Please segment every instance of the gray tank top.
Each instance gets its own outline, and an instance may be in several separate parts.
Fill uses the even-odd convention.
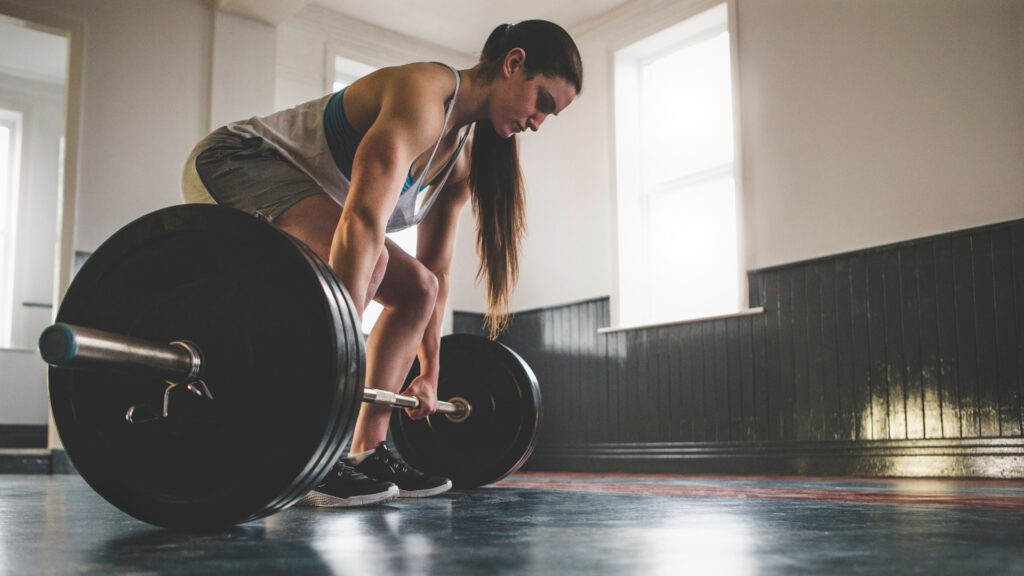
[[[273,147],[287,160],[312,178],[338,204],[344,206],[350,183],[337,166],[328,146],[323,121],[325,109],[333,94],[329,94],[321,98],[263,117],[254,117],[244,121],[228,123],[227,129],[238,135],[259,137]],[[426,165],[407,193],[401,194],[387,224],[387,232],[395,232],[418,224],[425,216],[439,195],[429,191],[442,189],[455,165],[454,160],[434,186],[424,186],[424,181],[447,130],[461,83],[460,75],[455,68],[445,65],[454,73],[456,82],[455,91],[446,103],[444,122],[441,132],[430,154]],[[465,127],[456,149],[460,151],[473,125]]]

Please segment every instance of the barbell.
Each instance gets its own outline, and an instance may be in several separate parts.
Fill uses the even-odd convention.
[[[49,364],[49,391],[54,420],[68,457],[86,482],[101,496],[131,516],[156,525],[178,528],[210,528],[246,522],[273,514],[297,502],[326,476],[350,439],[361,402],[415,408],[418,398],[365,388],[365,345],[351,298],[328,265],[303,243],[254,216],[214,205],[183,205],[159,210],[130,223],[104,242],[79,269],[61,304],[55,323],[40,335],[40,354]],[[416,422],[399,409],[391,415],[390,436],[404,460],[429,474],[450,477],[456,487],[475,487],[494,482],[519,469],[532,452],[541,416],[540,390],[532,370],[520,356],[504,345],[474,335],[454,334],[441,340],[438,414]],[[415,363],[405,385],[419,373]]]

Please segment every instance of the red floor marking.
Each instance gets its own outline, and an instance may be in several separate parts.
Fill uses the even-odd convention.
[[[610,493],[639,494],[699,498],[772,499],[850,503],[911,505],[924,506],[952,506],[1015,510],[1024,509],[1024,496],[1012,495],[949,494],[930,492],[894,492],[825,490],[757,487],[681,485],[642,483],[539,481],[512,479],[502,480],[497,486],[515,488]]]

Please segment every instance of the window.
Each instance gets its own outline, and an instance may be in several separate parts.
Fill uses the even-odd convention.
[[[11,343],[13,302],[15,242],[17,231],[21,125],[21,113],[0,109],[0,347],[9,347]]]
[[[333,86],[333,91],[337,92],[358,79],[376,70],[377,67],[339,56],[335,56],[335,62]],[[388,237],[406,252],[412,255],[416,253],[417,236],[415,227],[395,233],[388,234]],[[375,302],[371,302],[364,312],[362,328],[364,334],[369,334],[383,310],[382,306]]]
[[[335,63],[333,87],[333,91],[336,92],[342,89],[358,79],[378,69],[374,66],[335,55]]]
[[[725,3],[619,51],[615,54],[616,145],[619,228],[619,326],[640,325],[731,313],[738,309],[740,294],[732,106],[730,41]]]

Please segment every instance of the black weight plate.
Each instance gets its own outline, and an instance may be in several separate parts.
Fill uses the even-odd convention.
[[[347,361],[349,365],[339,367],[342,371],[350,375],[353,385],[346,387],[345,393],[338,398],[340,407],[354,407],[356,415],[362,399],[365,376],[365,352],[361,326],[350,296],[327,263],[311,249],[300,241],[289,236],[294,245],[305,254],[309,263],[318,269],[336,304],[335,310],[340,313],[338,325],[345,329],[340,338],[335,338],[339,346],[348,345],[348,349],[339,355],[339,361]],[[282,495],[267,509],[272,513],[288,507],[304,495],[322,480],[321,468],[316,466],[302,479],[298,479],[293,483],[291,491]],[[333,449],[324,452],[321,456],[328,469],[344,455],[343,450],[347,446],[356,418],[345,421],[339,418],[335,422],[335,444]]]
[[[473,407],[470,416],[462,422],[453,422],[442,414],[435,414],[424,420],[414,421],[402,410],[393,411],[390,426],[392,439],[402,457],[411,465],[431,475],[449,477],[455,487],[472,488],[495,482],[520,468],[532,453],[541,416],[541,394],[535,375],[523,359],[504,345],[475,335],[455,334],[441,339],[438,400],[462,397]],[[420,371],[416,363],[406,381],[406,387]]]
[[[363,344],[348,310],[340,310],[337,281],[318,266],[315,255],[272,226],[240,212],[207,204],[168,208],[143,217],[123,228],[93,253],[76,276],[58,312],[56,320],[158,341],[188,340],[196,343],[205,355],[202,376],[214,397],[213,421],[205,426],[131,425],[123,417],[129,405],[159,406],[165,385],[157,378],[97,370],[50,368],[50,397],[56,424],[67,453],[85,480],[103,497],[132,516],[157,525],[188,528],[221,526],[256,519],[293,503],[327,474],[356,419],[362,390]]]

